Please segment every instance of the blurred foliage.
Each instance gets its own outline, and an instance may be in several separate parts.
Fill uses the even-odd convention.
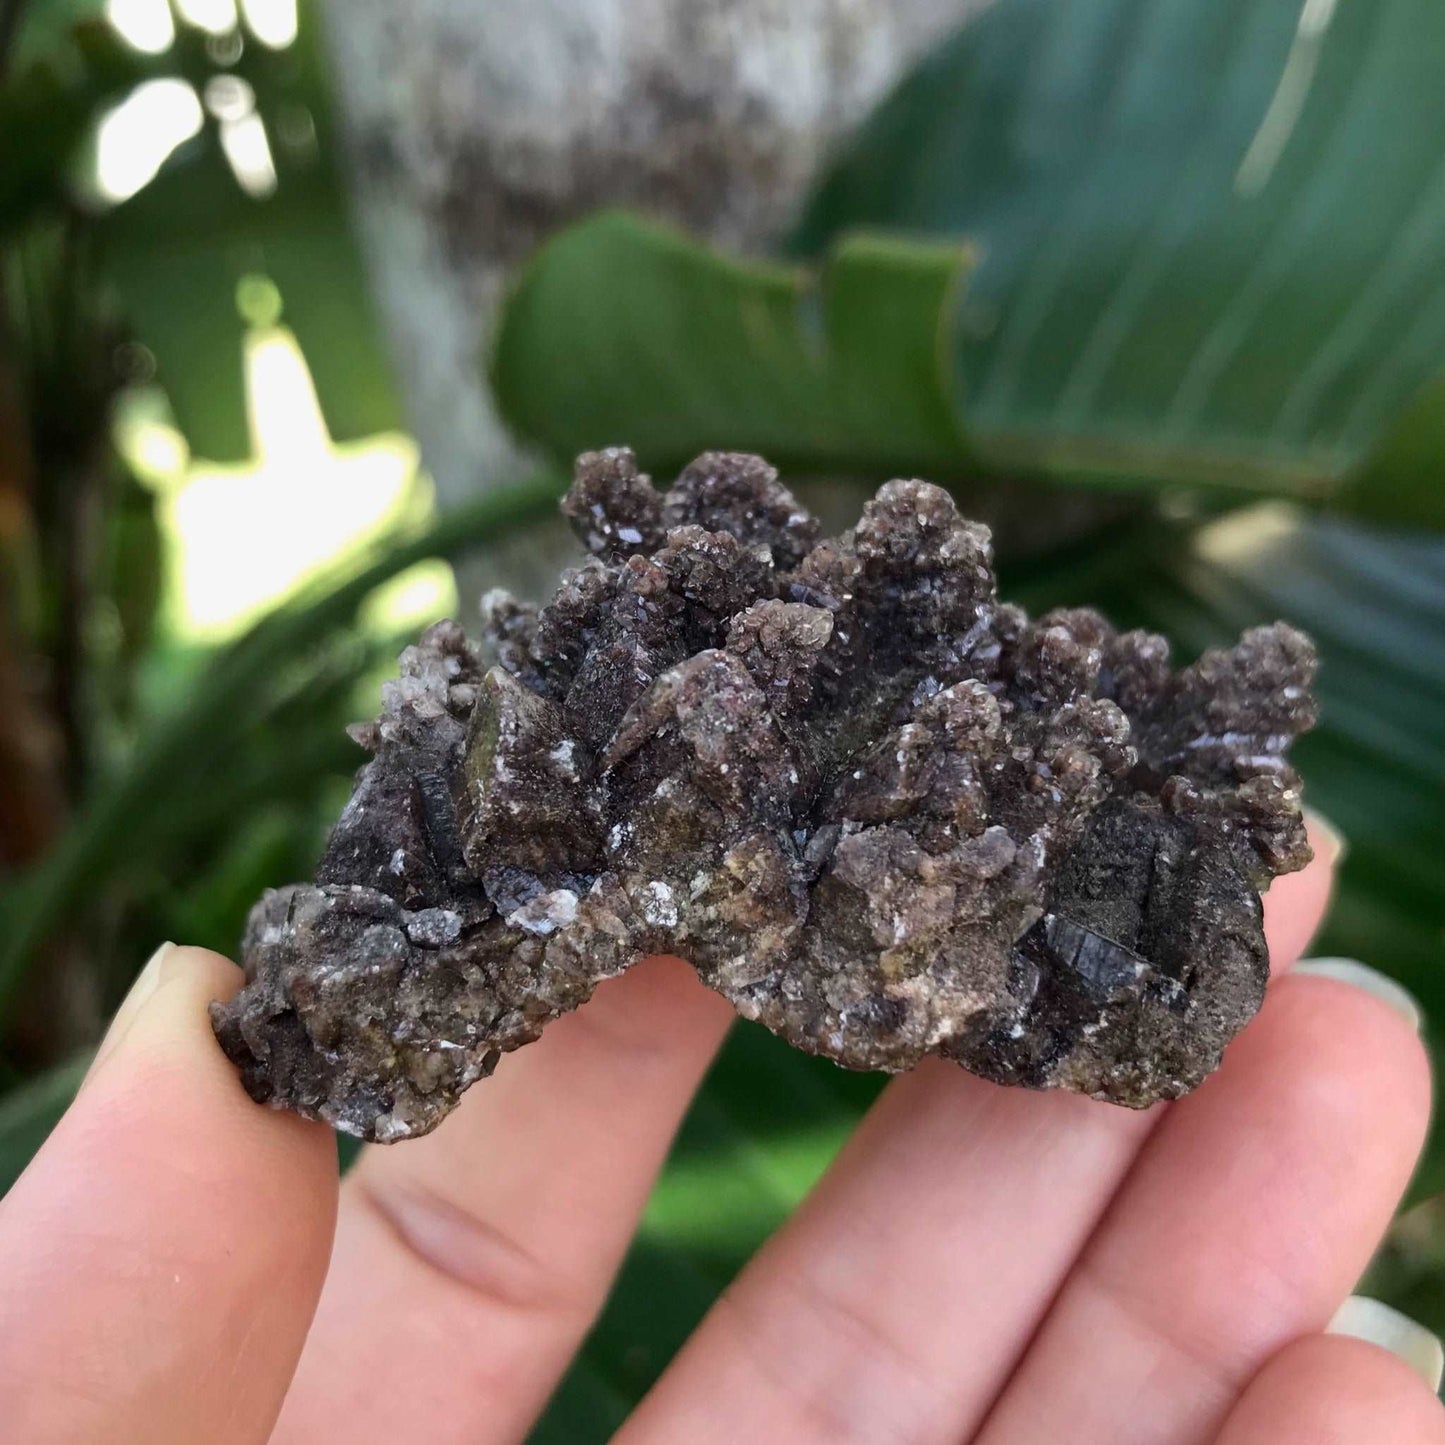
[[[340,442],[398,426],[399,410],[376,334],[360,258],[348,224],[336,136],[313,8],[302,4],[296,42],[278,51],[237,34],[232,42],[179,23],[173,45],[159,55],[141,55],[98,19],[78,21],[7,84],[0,100],[0,152],[15,159],[0,169],[0,238],[46,215],[64,214],[81,221],[96,241],[105,296],[146,351],[193,453],[220,461],[243,459],[251,453],[242,370],[242,343],[248,322],[237,305],[237,287],[249,277],[264,277],[276,286],[288,325],[306,354],[328,430]],[[172,78],[190,83],[203,105],[204,123],[136,194],[114,205],[87,192],[78,177],[78,155],[105,112],[145,83]],[[224,152],[223,133],[237,111],[261,117],[274,170],[274,187],[265,193],[242,186]]]
[[[0,913],[8,938],[0,953],[0,1087],[89,1038],[155,937],[179,934],[231,948],[249,896],[280,873],[308,870],[324,835],[325,812],[356,762],[341,727],[372,704],[364,695],[396,646],[351,626],[351,613],[317,607],[312,628],[262,628],[246,647],[268,663],[247,673],[175,643],[156,627],[164,560],[154,484],[135,476],[113,439],[113,418],[139,389],[160,390],[192,456],[234,461],[252,453],[242,352],[249,327],[283,312],[307,359],[332,440],[369,436],[396,424],[398,413],[374,328],[337,167],[337,148],[313,9],[302,3],[294,41],[273,49],[243,27],[215,35],[171,14],[172,42],[158,53],[142,53],[100,17],[101,0],[0,0],[0,719]],[[158,93],[169,97],[171,114],[132,131],[106,154],[107,127]],[[229,677],[245,696],[216,698]],[[237,140],[249,138],[249,171]]]
[[[92,131],[105,103],[118,98],[146,78],[148,60],[124,44],[109,27],[92,21],[79,23],[55,36],[53,43],[7,79],[0,95],[0,138],[6,163],[0,170],[0,238],[8,239],[43,213],[62,208],[67,198],[70,159]]]
[[[624,433],[647,462],[664,471],[709,446],[757,446],[787,465],[891,475],[1043,477],[1070,484],[1211,490],[1229,500],[1284,495],[1397,525],[1445,525],[1445,494],[1432,468],[1445,436],[1445,305],[1435,260],[1445,242],[1445,194],[1434,137],[1445,120],[1445,15],[1429,0],[1340,0],[1327,33],[1305,33],[1290,6],[1162,7],[1124,0],[1062,6],[1043,0],[1004,0],[940,48],[898,89],[824,179],[790,244],[810,270],[740,260],[624,214],[594,217],[550,240],[517,282],[500,333],[493,380],[509,422],[560,455]]]
[[[1323,30],[1290,5],[1159,6],[1140,0],[1001,0],[903,82],[821,181],[781,262],[730,258],[653,223],[609,212],[554,237],[517,279],[491,371],[505,415],[563,464],[580,447],[626,441],[660,474],[707,446],[756,447],[796,472],[876,480],[901,472],[946,478],[966,501],[1008,488],[1057,511],[1060,493],[1128,489],[1063,541],[1005,551],[1003,588],[1030,607],[1093,602],[1120,622],[1165,630],[1186,656],[1260,620],[1286,615],[1321,643],[1323,722],[1298,750],[1310,797],[1352,843],[1323,947],[1387,967],[1445,1021],[1439,843],[1445,829],[1445,541],[1420,529],[1445,522],[1439,471],[1445,452],[1445,305],[1434,265],[1445,217],[1438,151],[1445,16],[1424,0],[1339,0]],[[0,409],[0,479],[31,476],[19,525],[0,525],[6,634],[74,685],[38,689],[64,764],[56,832],[0,881],[0,1019],[84,931],[107,1006],[155,938],[174,935],[228,949],[260,888],[307,873],[356,757],[340,725],[361,714],[397,640],[359,630],[356,610],[377,585],[419,558],[449,554],[543,515],[558,491],[555,476],[499,493],[313,587],[219,652],[181,657],[152,628],[158,538],[150,499],[109,448],[106,418],[142,344],[195,451],[220,458],[245,452],[237,281],[269,277],[305,350],[333,436],[373,433],[393,420],[336,181],[335,140],[308,8],[294,48],[218,48],[181,26],[177,47],[158,58],[125,54],[70,1],[35,6],[0,101],[0,407],[18,407],[25,444],[13,459]],[[620,1421],[730,1277],[804,1194],[880,1087],[739,1025],[703,1086],[608,1307],[535,1438],[598,1440]],[[245,78],[275,135],[307,136],[292,105],[310,117],[315,146],[275,143],[276,193],[246,196],[227,169],[213,117],[133,199],[106,209],[76,191],[74,164],[99,113],[142,80],[177,74],[203,90],[219,70]],[[1376,1268],[1375,1288],[1433,1323],[1445,1323],[1445,1251],[1431,1202],[1411,1215]],[[61,1111],[80,1075],[71,1059],[0,1098],[0,1193]],[[146,669],[174,675],[165,709],[144,709],[134,681]],[[1445,1189],[1445,1139],[1436,1131],[1416,1194]],[[118,618],[103,647],[85,617]]]
[[[562,233],[546,244],[512,289],[491,365],[494,390],[510,424],[560,456],[576,455],[624,429],[630,446],[662,475],[677,470],[703,449],[757,450],[781,468],[868,475],[956,476],[969,457],[946,374],[958,294],[967,284],[974,260],[968,247],[851,234],[842,238],[817,277],[800,268],[724,256],[667,228],[621,211],[603,213]]]
[[[407,638],[367,638],[354,626],[357,611],[381,584],[423,559],[448,556],[551,512],[562,487],[556,477],[545,476],[489,494],[407,541],[390,540],[375,558],[348,575],[321,579],[213,656],[188,688],[182,706],[152,722],[121,770],[96,787],[54,849],[5,898],[0,921],[0,1009],[36,947],[81,906],[94,883],[144,866],[168,895],[185,872],[186,848],[225,841],[212,878],[190,886],[189,910],[208,925],[197,941],[232,950],[246,911],[263,887],[308,871],[321,844],[327,784],[347,780],[362,759],[344,726],[375,707],[359,695],[363,684],[373,686]],[[292,829],[278,836],[292,842],[288,857],[264,845],[278,813],[309,821],[298,858]],[[206,887],[224,902],[220,938],[204,899]]]

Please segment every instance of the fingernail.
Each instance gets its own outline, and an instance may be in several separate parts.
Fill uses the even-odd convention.
[[[1303,810],[1310,838],[1327,862],[1337,866],[1343,863],[1349,851],[1347,840],[1341,831],[1326,817],[1314,809],[1308,807]]]
[[[165,978],[168,959],[177,949],[172,942],[165,942],[152,955],[134,982],[113,1019],[96,1052],[86,1076],[86,1082],[94,1075],[100,1064],[114,1052],[131,1028],[147,1002],[156,992]]]
[[[1445,1370],[1445,1347],[1436,1335],[1404,1314],[1381,1302],[1368,1297],[1356,1295],[1348,1298],[1336,1313],[1327,1328],[1328,1332],[1360,1339],[1380,1346],[1404,1361],[1424,1379],[1433,1391],[1438,1393]]]
[[[1406,1019],[1417,1033],[1422,1032],[1424,1017],[1423,1010],[1413,995],[1394,979],[1356,960],[1342,957],[1318,957],[1304,960],[1296,965],[1295,972],[1334,979],[1365,991],[1390,1006]]]

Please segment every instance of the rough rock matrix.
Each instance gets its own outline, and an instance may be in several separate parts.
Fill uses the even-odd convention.
[[[214,1028],[253,1096],[380,1142],[426,1133],[507,1053],[647,953],[678,953],[744,1016],[849,1068],[900,1071],[935,1052],[997,1082],[1068,1089],[1137,1108],[1193,1089],[1260,1005],[1268,970],[1258,891],[1310,859],[1287,744],[1314,721],[1312,644],[1283,623],[1248,631],[1236,646],[1172,672],[1163,637],[1115,630],[1094,610],[1062,609],[1033,620],[996,596],[988,530],[961,518],[947,492],[918,480],[885,484],[853,530],[828,540],[760,457],[704,454],[661,494],[620,449],[583,455],[563,508],[592,555],[540,610],[494,592],[484,602],[487,662],[454,622],[438,623],[404,654],[379,720],[354,731],[371,754],[312,883],[269,892],[253,911],[242,950],[248,982],[233,1002],[213,1005]]]

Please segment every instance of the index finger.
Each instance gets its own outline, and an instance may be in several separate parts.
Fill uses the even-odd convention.
[[[77,1100],[0,1206],[0,1397],[5,1403],[6,1437],[29,1442],[85,1441],[236,1444],[267,1439],[289,1382],[324,1278],[334,1219],[337,1173],[334,1143],[324,1127],[252,1104],[211,1035],[205,1005],[239,985],[240,971],[214,953],[168,946],[146,968],[118,1017]]]

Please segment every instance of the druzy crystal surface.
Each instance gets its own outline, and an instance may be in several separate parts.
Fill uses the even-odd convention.
[[[1310,859],[1287,745],[1313,721],[1311,642],[1284,623],[1260,628],[1176,671],[1163,637],[1113,628],[1092,609],[1055,610],[1035,619],[997,598],[988,530],[961,517],[947,492],[918,480],[885,484],[852,530],[830,539],[758,456],[706,453],[660,493],[623,448],[581,456],[563,508],[591,555],[541,608],[489,594],[480,649],[453,622],[438,623],[404,654],[377,721],[353,730],[370,754],[313,881],[268,893],[252,912],[242,951],[248,981],[235,1000],[213,1006],[214,1028],[253,1097],[385,1142],[428,1132],[499,1059],[646,954],[679,954],[744,1017],[849,1068],[900,1071],[936,1053],[998,1083],[1063,1088],[1137,1108],[1193,1089],[1260,1005],[1268,971],[1259,890]]]

